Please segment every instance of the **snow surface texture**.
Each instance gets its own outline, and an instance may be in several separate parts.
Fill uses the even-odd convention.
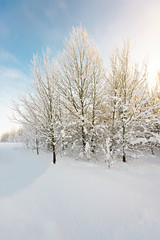
[[[23,148],[21,144],[0,144],[0,240],[104,240],[160,240],[160,159],[157,157],[148,156],[144,159],[131,161],[127,164],[119,163],[109,170],[104,165],[75,161],[66,157],[58,159],[57,165],[51,164],[51,158],[50,154],[42,153],[38,157],[33,152]]]

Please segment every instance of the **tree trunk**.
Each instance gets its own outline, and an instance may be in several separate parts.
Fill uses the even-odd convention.
[[[54,151],[53,154],[53,164],[56,164],[56,155]]]
[[[154,155],[154,151],[152,146],[151,148],[151,152],[153,156]]]
[[[126,162],[126,155],[124,151],[123,154],[123,162]]]
[[[36,150],[38,156],[39,154],[39,149],[37,145]]]
[[[39,154],[39,142],[37,138],[36,140],[36,150],[38,156]]]
[[[52,144],[52,148],[53,160],[53,164],[56,164],[56,159],[55,146],[53,142]]]
[[[53,160],[53,164],[56,164],[56,157],[55,148],[55,144],[54,135],[52,134],[52,147]],[[53,133],[53,129],[52,128],[52,132]]]
[[[96,148],[94,140],[94,136],[92,136],[91,141],[91,150],[94,155],[95,151],[95,146]]]
[[[83,153],[85,153],[86,142],[84,130],[84,127],[82,125],[82,143],[83,149]]]
[[[125,145],[125,127],[123,123],[123,144],[122,142],[123,146],[122,144],[123,152],[123,162],[126,162],[126,158]]]

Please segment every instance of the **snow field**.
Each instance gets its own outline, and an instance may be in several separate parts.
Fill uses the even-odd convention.
[[[46,153],[42,153],[38,156],[33,152],[26,149],[20,144],[0,144],[0,240],[87,240],[160,240],[160,162],[157,157],[146,156],[146,159],[136,160],[126,164],[117,163],[112,169],[107,169],[104,165],[75,161],[67,157],[59,158],[56,166],[51,164],[51,155]]]

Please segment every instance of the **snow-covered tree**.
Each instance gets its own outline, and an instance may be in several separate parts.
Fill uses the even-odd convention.
[[[89,40],[86,31],[81,26],[71,31],[70,38],[65,44],[65,49],[59,61],[59,66],[54,60],[50,59],[50,55],[49,50],[43,55],[43,59],[39,59],[37,55],[33,57],[33,71],[35,80],[32,84],[32,88],[26,96],[21,96],[20,104],[14,103],[14,109],[16,113],[15,119],[22,124],[24,132],[26,136],[25,140],[28,145],[37,150],[37,155],[39,152],[39,148],[43,147],[53,152],[53,163],[56,163],[56,152],[77,148],[81,151],[79,156],[93,157],[99,152],[99,156],[103,156],[110,167],[115,156],[121,155],[124,162],[126,162],[126,155],[128,150],[150,148],[159,146],[160,107],[159,86],[152,94],[147,87],[147,66],[144,64],[141,70],[137,64],[133,63],[130,54],[130,45],[129,41],[124,42],[123,48],[115,50],[111,56],[110,61],[110,68],[108,74],[105,73],[103,62],[98,49],[94,42]]]
[[[149,126],[151,138],[150,139],[149,144],[151,148],[152,154],[154,154],[153,148],[156,147],[160,147],[160,75],[159,72],[155,83],[152,87],[149,92],[152,100],[150,103],[150,107],[154,108],[152,110],[152,118],[154,118],[154,122],[152,119],[152,124]],[[157,107],[152,107],[154,106],[156,106]]]
[[[35,139],[35,141],[37,148],[37,154],[38,152],[38,145],[42,138],[45,141],[44,144],[50,144],[52,150],[53,156],[53,163],[56,163],[56,144],[59,137],[59,133],[57,131],[60,122],[59,115],[59,95],[57,91],[57,83],[58,79],[57,75],[58,73],[56,63],[52,60],[50,62],[50,54],[48,49],[47,53],[43,55],[43,60],[39,62],[38,56],[34,56],[33,61],[33,71],[35,80],[32,84],[32,89],[27,96],[21,96],[20,104],[14,103],[14,109],[16,113],[14,117],[18,122],[22,124],[27,126],[30,130]]]
[[[111,58],[111,69],[109,75],[107,79],[107,85],[109,85],[108,92],[108,102],[109,108],[108,127],[109,125],[111,143],[110,150],[114,152],[118,149],[121,153],[124,162],[126,162],[126,151],[131,148],[133,149],[137,145],[146,143],[150,139],[147,139],[146,131],[149,131],[149,127],[153,122],[152,111],[158,107],[155,105],[150,105],[153,98],[148,94],[146,82],[147,76],[146,66],[140,70],[137,64],[133,64],[131,60],[130,53],[130,45],[129,41],[125,41],[122,50],[116,49]]]
[[[95,140],[94,126],[100,122],[102,89],[104,79],[104,75],[103,62],[98,50],[93,41],[89,41],[87,33],[81,26],[78,29],[73,28],[72,32],[70,35],[70,40],[66,42],[64,51],[61,60],[60,58],[61,72],[61,76],[60,89],[64,106],[67,112],[68,129],[67,132],[70,132],[69,137],[73,143],[81,144],[83,149],[83,154],[89,149],[94,152],[95,144]]]

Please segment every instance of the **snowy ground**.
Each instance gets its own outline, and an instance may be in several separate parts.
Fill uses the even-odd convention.
[[[0,144],[0,240],[160,240],[160,157],[146,156],[145,158],[124,164],[119,163],[109,170],[103,165],[74,161],[68,158],[59,159],[57,166],[51,164],[50,155],[46,153],[36,156],[33,152],[23,148],[21,144]]]

